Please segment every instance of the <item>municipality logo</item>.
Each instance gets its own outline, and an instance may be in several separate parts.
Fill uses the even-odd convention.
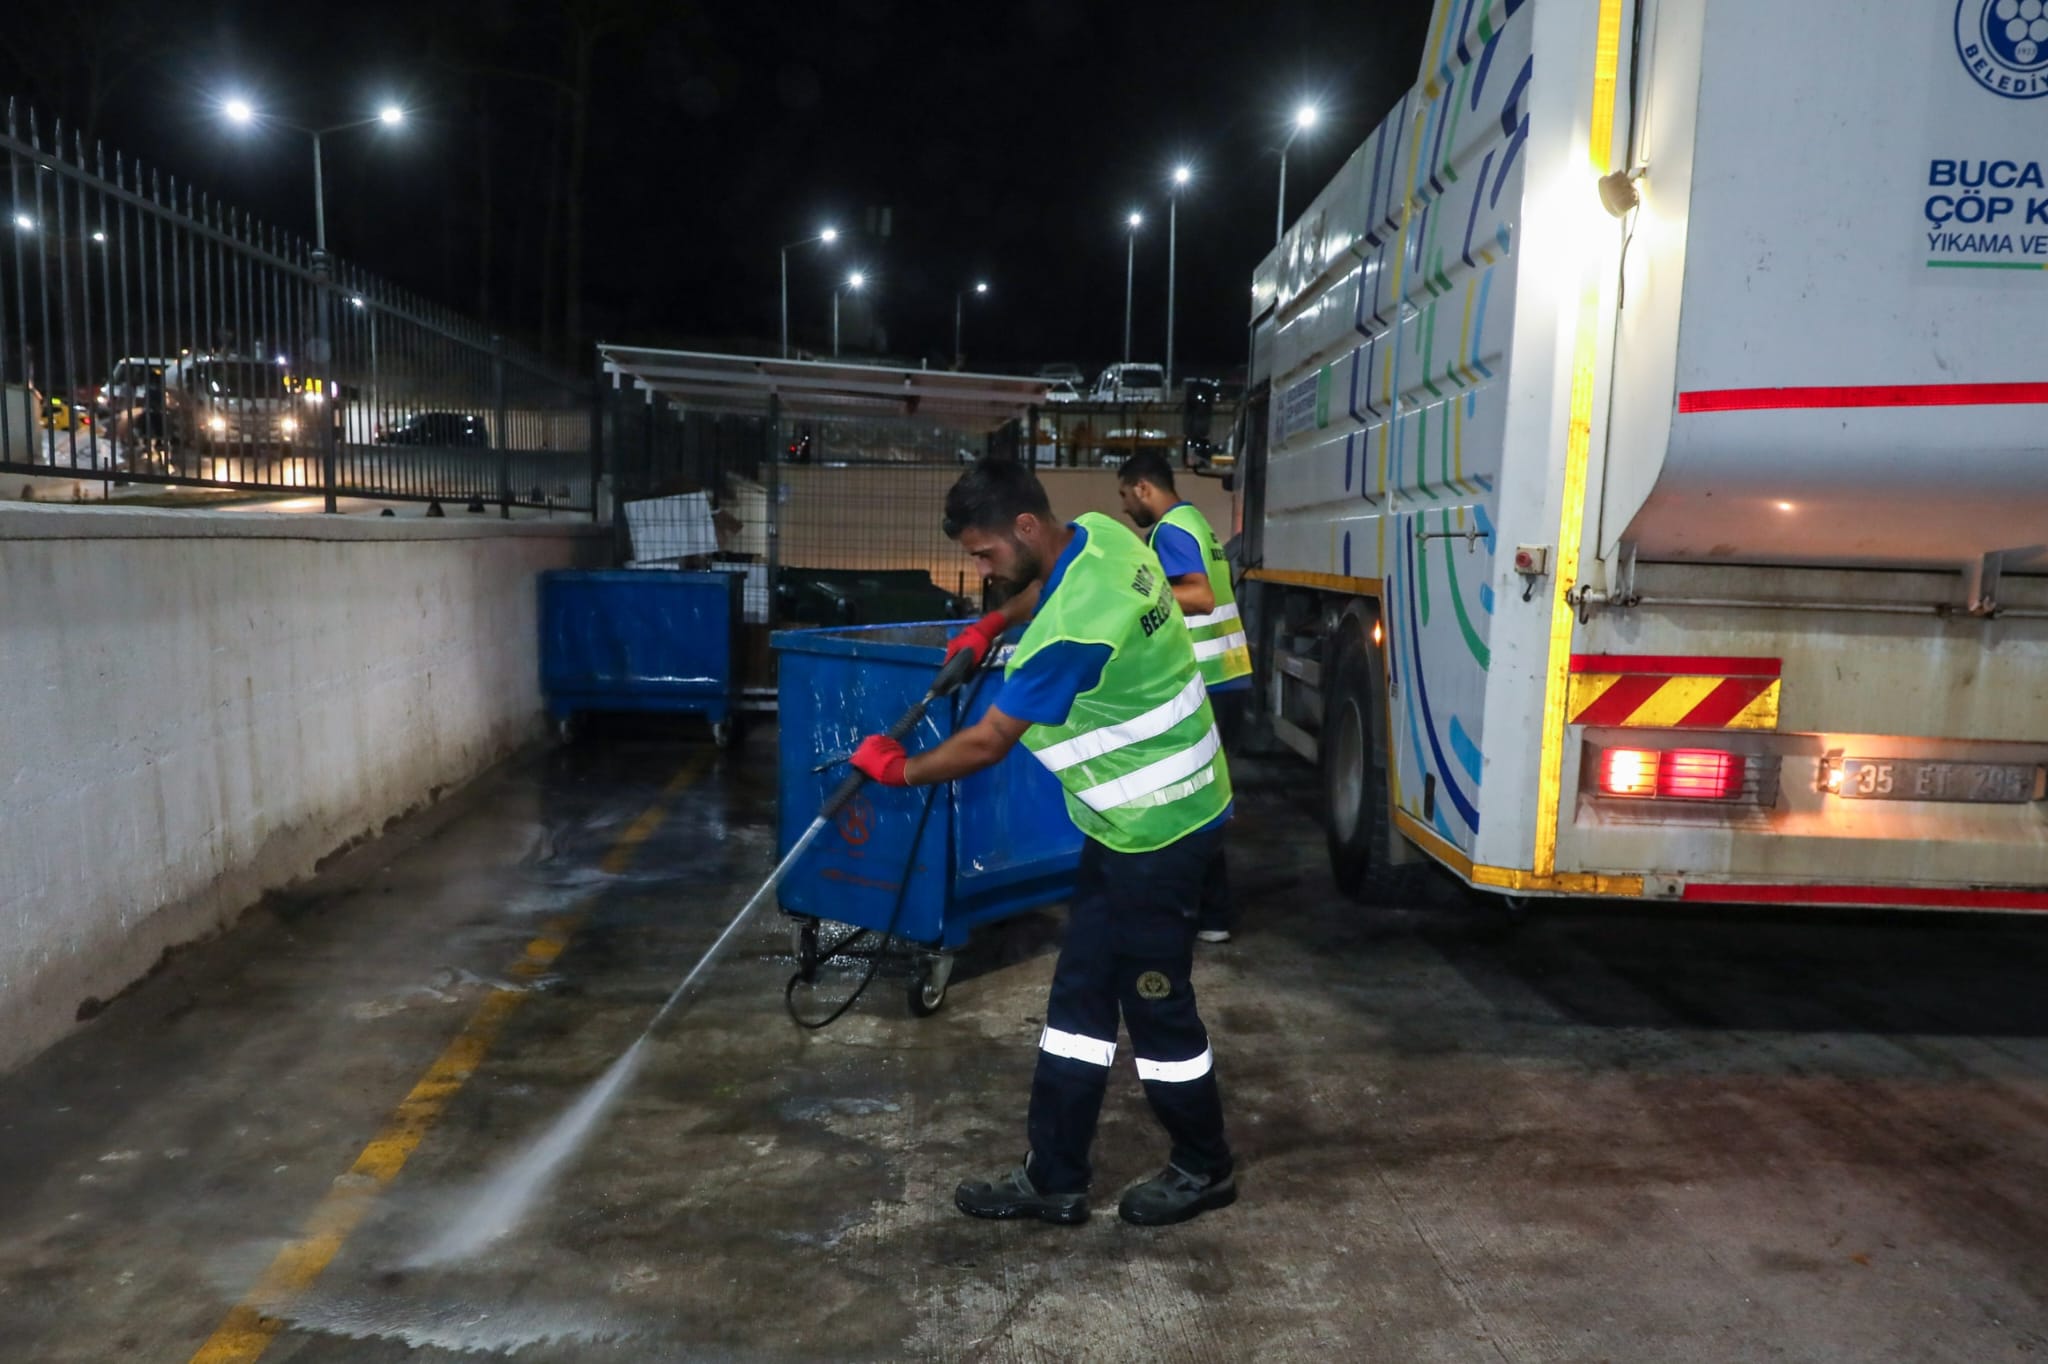
[[[1958,52],[1969,73],[1986,89],[2007,98],[2030,99],[2048,95],[2048,0],[1958,0],[1954,35]]]

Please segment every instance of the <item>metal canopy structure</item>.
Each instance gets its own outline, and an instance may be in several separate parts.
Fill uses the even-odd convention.
[[[1032,406],[1046,402],[1049,381],[1021,377],[634,347],[599,343],[602,365],[614,384],[656,393],[685,408],[766,415],[773,406],[785,416],[901,416],[963,429],[985,430],[1025,415]]]

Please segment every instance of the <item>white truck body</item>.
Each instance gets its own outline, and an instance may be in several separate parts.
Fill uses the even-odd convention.
[[[1417,83],[1286,233],[1253,280],[1253,389],[1266,382],[1267,408],[1240,463],[1240,511],[1266,708],[1280,739],[1322,761],[1331,651],[1345,621],[1377,635],[1374,705],[1395,860],[1420,848],[1475,884],[1515,893],[1585,893],[1717,901],[2048,909],[2048,164],[2048,42],[2015,0],[1437,0]],[[1636,170],[1640,206],[1617,217],[1603,205],[1602,176]],[[1636,794],[1624,766],[1646,762],[1654,794]],[[1702,762],[1719,774],[1710,797],[1686,773]]]

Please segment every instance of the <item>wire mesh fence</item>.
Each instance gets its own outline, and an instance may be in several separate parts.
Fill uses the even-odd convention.
[[[590,381],[561,375],[461,315],[436,307],[192,187],[52,127],[45,135],[32,112],[10,102],[0,139],[8,220],[0,230],[0,470],[49,478],[287,491],[514,506],[596,510]]]
[[[874,624],[970,615],[980,598],[980,588],[940,526],[945,493],[966,466],[999,442],[999,433],[972,433],[902,417],[757,415],[686,409],[653,392],[613,394],[609,459],[619,503],[620,559],[637,567],[717,568],[747,575],[746,620],[758,626]]]

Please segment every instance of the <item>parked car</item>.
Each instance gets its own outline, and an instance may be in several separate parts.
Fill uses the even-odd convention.
[[[1082,400],[1082,395],[1076,383],[1069,380],[1061,379],[1050,384],[1046,394],[1046,401],[1056,403],[1078,402]]]
[[[1092,396],[1095,401],[1116,402],[1165,402],[1166,392],[1163,366],[1150,363],[1127,363],[1108,366],[1096,380]]]
[[[438,411],[415,413],[396,426],[381,428],[376,437],[377,444],[389,444],[452,447],[487,448],[491,443],[487,427],[481,418],[467,413]]]
[[[1086,376],[1078,365],[1062,362],[1044,365],[1035,373],[1035,378],[1066,381],[1074,385],[1077,390],[1086,385]]]

